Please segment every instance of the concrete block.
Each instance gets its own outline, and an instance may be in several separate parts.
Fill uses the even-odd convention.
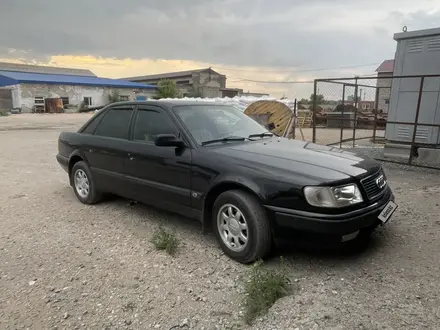
[[[418,148],[418,155],[417,160],[426,163],[428,163],[433,166],[439,166],[440,164],[440,149],[420,148]]]
[[[384,155],[385,157],[396,158],[407,160],[409,159],[410,155],[411,146],[409,145],[400,144],[392,143],[386,143],[384,149]]]

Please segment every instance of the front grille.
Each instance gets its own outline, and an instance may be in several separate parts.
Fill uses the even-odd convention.
[[[387,186],[387,183],[385,175],[382,170],[379,170],[379,171],[372,175],[366,178],[361,180],[361,183],[364,190],[366,194],[368,199],[371,200],[377,197],[382,194],[385,190]],[[381,180],[379,180],[379,185],[377,181],[382,175],[384,182],[385,183],[381,183]]]

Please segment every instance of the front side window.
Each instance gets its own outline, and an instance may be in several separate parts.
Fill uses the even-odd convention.
[[[109,137],[114,138],[125,139],[127,136],[127,132],[129,125],[130,120],[133,110],[130,108],[115,108],[111,109],[107,112],[99,123],[96,129],[94,134],[98,136]]]
[[[178,115],[198,144],[211,140],[229,137],[242,137],[246,138],[250,135],[255,134],[260,134],[268,131],[264,127],[238,109],[232,106],[220,105],[194,105],[176,106],[174,109],[175,113]]]
[[[152,110],[147,110],[139,109],[136,118],[134,128],[134,134],[133,139],[136,141],[154,142],[158,134],[172,134],[177,135],[177,131],[175,127],[165,115],[159,112]]]

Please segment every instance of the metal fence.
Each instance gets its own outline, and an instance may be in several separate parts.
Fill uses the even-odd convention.
[[[331,145],[367,152],[379,160],[431,168],[440,169],[440,75],[406,76],[379,75],[378,77],[334,78],[314,80],[314,97],[311,108],[312,114],[312,141],[320,144]]]

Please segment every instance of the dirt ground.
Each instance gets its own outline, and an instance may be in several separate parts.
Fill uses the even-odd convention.
[[[0,118],[0,296],[0,329],[236,329],[242,318],[242,288],[240,278],[247,268],[230,260],[221,253],[212,235],[203,236],[196,222],[142,205],[131,205],[125,200],[115,199],[93,206],[85,206],[78,202],[68,184],[67,176],[55,160],[58,133],[64,129],[73,130],[84,122],[90,115],[68,114],[62,115],[18,115]],[[286,257],[290,276],[295,287],[293,294],[278,301],[265,316],[259,319],[252,327],[239,326],[246,329],[440,329],[440,172],[431,172],[386,165],[386,171],[400,207],[389,223],[375,234],[369,247],[361,253],[349,253],[345,250],[328,251],[292,248],[279,252]],[[153,232],[160,224],[175,231],[184,246],[175,258],[154,250],[150,240]],[[275,258],[267,263],[275,268],[279,259]]]

